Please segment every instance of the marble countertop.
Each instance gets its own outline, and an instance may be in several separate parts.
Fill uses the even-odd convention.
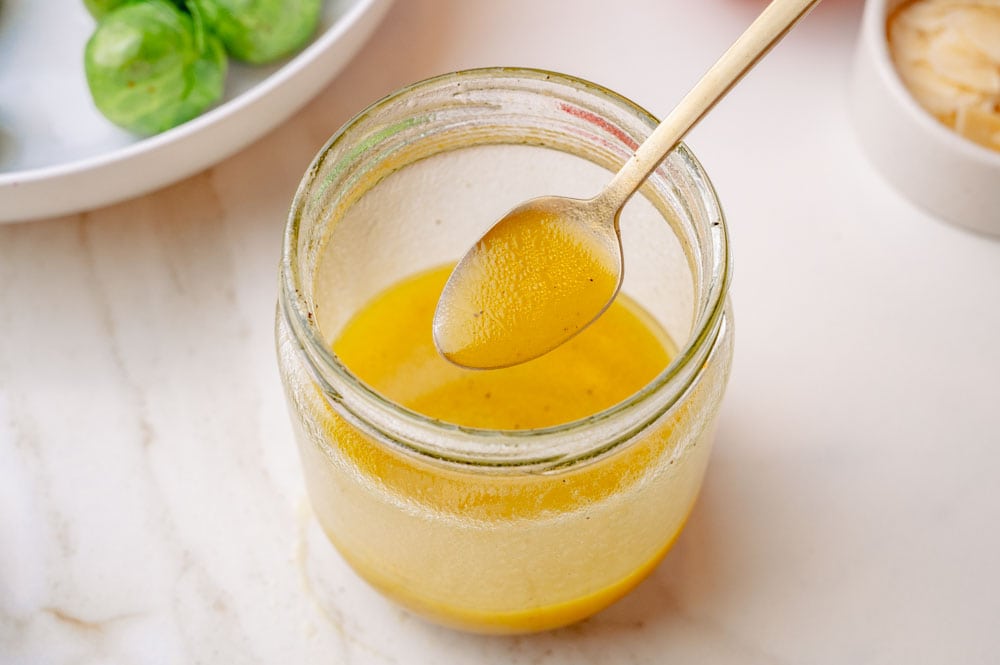
[[[754,664],[996,663],[1000,643],[1000,241],[944,225],[903,200],[875,173],[858,148],[846,114],[847,81],[861,6],[857,0],[827,0],[691,135],[689,143],[711,173],[729,217],[735,258],[736,358],[706,485],[685,533],[654,575],[620,603],[578,626],[538,636],[487,639],[430,626],[389,604],[353,575],[323,538],[308,507],[276,370],[272,332],[280,238],[293,190],[313,154],[341,123],[376,98],[413,80],[460,68],[504,64],[549,68],[595,80],[663,114],[764,5],[756,0],[505,1],[399,0],[361,53],[315,100],[273,133],[207,171],[142,198],[64,218],[0,226],[0,662],[7,664],[374,663],[673,663]]]

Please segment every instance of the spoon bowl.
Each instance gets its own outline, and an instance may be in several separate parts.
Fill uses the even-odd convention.
[[[589,325],[611,304],[621,285],[624,267],[616,212],[589,200],[551,196],[533,199],[511,210],[483,235],[456,266],[442,292],[434,315],[433,332],[436,347],[450,361],[466,368],[495,369],[525,362],[547,353]],[[609,221],[601,213],[613,215]]]

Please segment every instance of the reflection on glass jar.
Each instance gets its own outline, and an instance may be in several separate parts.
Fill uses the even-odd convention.
[[[450,74],[413,85],[379,102],[352,120],[323,148],[306,174],[293,201],[281,269],[277,331],[278,357],[313,508],[326,534],[356,571],[388,597],[439,623],[482,632],[528,632],[561,626],[589,616],[622,596],[654,568],[680,532],[698,493],[709,456],[714,422],[728,375],[732,352],[732,324],[727,297],[730,267],[725,228],[716,195],[695,157],[681,145],[629,203],[620,217],[626,267],[622,303],[599,329],[574,337],[573,346],[514,375],[448,375],[421,345],[431,337],[420,312],[451,265],[505,210],[535,195],[554,194],[584,197],[594,195],[656,125],[654,118],[616,94],[571,77],[533,70],[489,69]],[[441,380],[433,399],[410,395],[415,385]],[[489,385],[501,386],[508,402],[492,407]]]

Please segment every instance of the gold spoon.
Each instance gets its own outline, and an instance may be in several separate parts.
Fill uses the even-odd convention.
[[[591,323],[611,304],[620,287],[624,270],[618,220],[622,207],[693,126],[820,0],[773,0],[654,131],[598,195],[586,200],[552,196],[533,199],[508,212],[467,252],[450,275],[438,302],[433,321],[433,339],[440,353],[451,362],[464,367],[484,369],[504,367],[531,360],[557,347]]]

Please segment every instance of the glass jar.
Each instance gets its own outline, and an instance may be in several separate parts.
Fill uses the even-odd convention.
[[[374,296],[405,277],[456,260],[505,210],[534,195],[555,194],[593,196],[658,123],[650,114],[615,93],[569,76],[534,70],[497,68],[453,73],[408,86],[371,106],[345,125],[320,151],[297,189],[284,239],[276,333],[280,370],[290,408],[311,503],[324,531],[350,565],[383,594],[439,623],[481,632],[530,632],[569,624],[596,612],[626,593],[653,569],[677,537],[695,501],[709,457],[715,421],[732,360],[732,324],[727,295],[730,267],[726,230],[718,200],[703,169],[686,146],[679,146],[626,206],[620,218],[626,268],[623,288],[678,344],[671,364],[643,389],[613,407],[580,420],[543,429],[495,431],[462,427],[428,418],[388,401],[361,382],[332,352],[331,344],[347,321]]]

